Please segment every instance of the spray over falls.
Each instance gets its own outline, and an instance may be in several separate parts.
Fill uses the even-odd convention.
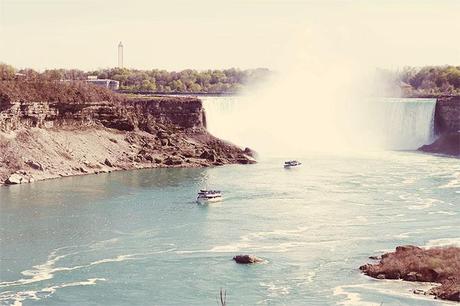
[[[253,97],[204,98],[204,105],[207,115],[208,127],[213,134],[233,142],[252,147],[263,154],[300,153],[307,151],[329,151],[362,149],[373,150],[379,149],[390,150],[415,150],[425,144],[431,143],[434,139],[434,116],[436,99],[375,98],[349,103],[326,103],[320,106],[311,106],[308,97],[294,101],[282,100],[276,102],[268,100],[258,101]],[[323,101],[314,101],[313,104],[319,104]]]

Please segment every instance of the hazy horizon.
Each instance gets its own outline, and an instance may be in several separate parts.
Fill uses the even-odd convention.
[[[375,1],[371,3],[364,1],[249,1],[237,0],[230,3],[204,0],[192,2],[176,0],[167,3],[154,1],[133,1],[128,4],[120,1],[58,0],[0,0],[0,61],[22,69],[28,67],[41,70],[49,68],[77,68],[85,70],[117,66],[117,44],[122,40],[124,45],[124,60],[126,68],[179,70],[186,69],[218,69],[234,67],[242,69],[264,67],[274,70],[280,70],[295,57],[303,53],[308,54],[311,48],[338,51],[345,57],[357,58],[367,65],[375,63],[384,68],[396,68],[404,66],[443,65],[460,65],[460,46],[456,37],[460,30],[460,24],[456,18],[460,9],[460,1]]]

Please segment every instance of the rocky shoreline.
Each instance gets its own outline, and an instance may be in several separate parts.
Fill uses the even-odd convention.
[[[384,254],[380,257],[370,257],[375,260],[381,259],[375,264],[367,264],[360,267],[360,269],[364,274],[377,279],[391,279],[395,280],[400,279],[407,281],[427,282],[440,284],[440,286],[435,287],[426,292],[415,290],[415,294],[433,295],[437,298],[460,302],[460,247],[450,247],[425,249],[415,246],[407,245],[405,246],[398,246],[394,252]]]
[[[0,184],[20,184],[41,180],[68,176],[103,173],[120,170],[166,167],[205,167],[229,164],[246,164],[255,163],[254,154],[249,148],[243,149],[212,136],[206,129],[206,119],[201,100],[189,97],[117,97],[110,101],[80,101],[76,102],[48,101],[41,102],[29,101],[0,92]]]

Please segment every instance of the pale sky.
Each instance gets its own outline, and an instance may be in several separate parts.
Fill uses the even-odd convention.
[[[297,57],[299,53],[310,52],[312,47],[366,60],[379,66],[394,68],[409,65],[417,66],[447,64],[460,65],[460,0],[343,1],[259,0],[129,0],[0,0],[0,62],[4,62],[19,68],[30,67],[37,69],[56,68],[77,68],[85,70],[117,66],[117,43],[123,40],[125,66],[130,68],[179,70],[188,68],[203,69],[236,67],[245,68],[265,67],[273,69],[281,69],[286,58]]]

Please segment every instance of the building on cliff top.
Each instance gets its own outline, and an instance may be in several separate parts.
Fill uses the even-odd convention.
[[[114,90],[118,90],[119,88],[119,81],[108,79],[97,79],[97,76],[88,76],[88,78],[86,81],[86,82],[99,86],[104,87],[108,89]]]

